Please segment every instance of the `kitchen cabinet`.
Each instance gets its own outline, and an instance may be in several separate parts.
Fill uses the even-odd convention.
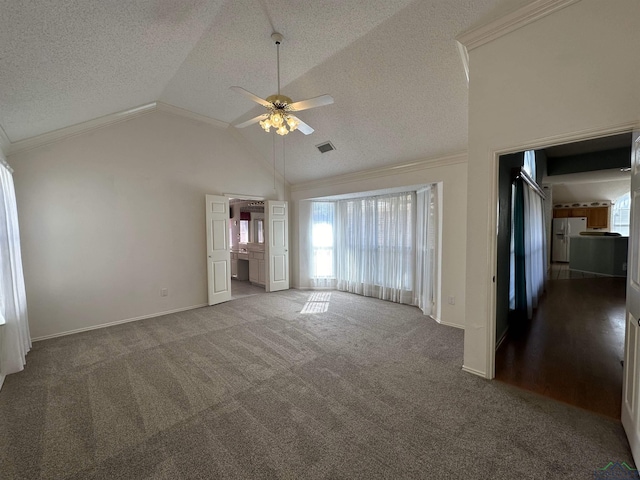
[[[587,214],[587,228],[608,228],[609,212],[609,207],[596,207],[594,208],[589,208]]]
[[[571,213],[570,217],[587,217],[588,215],[588,208],[573,208],[572,210],[571,208]]]
[[[553,218],[566,218],[587,217],[587,228],[596,229],[607,229],[609,226],[609,206],[600,206],[598,207],[561,208],[555,208],[553,211]]]
[[[265,272],[265,256],[264,251],[249,251],[249,278],[250,282],[261,285],[265,285],[265,281],[266,277]]]

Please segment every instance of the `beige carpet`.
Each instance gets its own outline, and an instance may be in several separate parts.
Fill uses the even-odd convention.
[[[439,325],[414,308],[338,292],[312,297],[318,304],[306,309],[325,313],[300,314],[312,293],[293,290],[247,297],[220,305],[35,343],[25,371],[8,377],[0,394],[0,478],[138,479],[253,478],[389,478],[486,479],[593,478],[594,470],[615,461],[633,462],[620,423],[495,382],[487,381],[461,371],[463,331]]]

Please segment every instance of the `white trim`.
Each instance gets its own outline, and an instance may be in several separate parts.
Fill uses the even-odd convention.
[[[157,110],[162,111],[183,117],[210,124],[211,125],[222,128],[227,128],[230,124],[201,114],[199,114],[186,109],[169,104],[157,100],[156,105]]]
[[[66,127],[15,142],[11,143],[0,126],[0,148],[7,156],[46,145],[99,128],[104,127],[156,111],[160,111],[202,122],[221,128],[226,128],[230,125],[225,122],[159,101],[154,102],[111,114],[74,125]]]
[[[0,391],[2,388],[3,384],[6,377],[6,375],[0,374]]]
[[[489,225],[491,233],[497,231],[497,219],[499,207],[498,179],[499,173],[499,156],[529,150],[536,150],[558,145],[609,136],[619,134],[632,132],[638,126],[635,121],[626,123],[566,133],[542,138],[521,144],[500,148],[489,152],[490,162],[492,169],[489,210]],[[486,366],[488,374],[481,375],[491,379],[495,377],[496,338],[495,340],[496,324],[497,294],[496,285],[492,277],[497,275],[497,235],[491,234],[489,238],[488,247],[486,251],[488,279],[490,286],[488,294],[489,301],[487,307],[488,322],[486,336],[486,346],[487,350]],[[478,374],[476,370],[463,368],[463,370]]]
[[[245,200],[262,201],[266,198],[262,196],[257,196],[241,194],[233,193],[222,193],[222,196],[226,196],[225,197],[238,199]]]
[[[91,120],[49,132],[15,142],[11,143],[8,150],[8,154],[11,155],[36,148],[87,132],[95,129],[104,127],[139,116],[150,113],[156,110],[157,106],[156,102],[155,102],[122,111],[110,114]]]
[[[31,340],[35,342],[82,332],[109,327],[120,324],[132,322],[145,319],[157,317],[180,312],[204,307],[209,306],[205,303],[180,308],[167,311],[159,312],[147,315],[109,322],[93,326],[81,328],[53,334],[38,337]]]
[[[488,378],[485,373],[475,369],[463,365],[462,368],[463,371],[485,378]]]
[[[467,84],[469,83],[469,57],[467,47],[460,42],[461,41],[456,41],[457,46],[466,76]]]
[[[458,164],[467,162],[467,153],[463,152],[446,156],[428,159],[399,165],[386,166],[368,170],[330,177],[292,185],[291,192],[300,191],[317,188],[331,186],[393,175],[409,173],[422,170],[428,168],[434,168]]]
[[[9,148],[11,145],[11,143],[5,131],[0,124],[0,154],[5,155],[3,156],[8,156]]]
[[[511,153],[515,153],[527,150],[533,150],[542,149],[564,144],[605,137],[620,134],[632,132],[637,126],[637,122],[629,122],[611,126],[589,129],[545,137],[515,146],[509,146],[497,149],[493,152],[499,155],[503,155]]]
[[[465,329],[464,325],[462,325],[454,323],[442,321],[438,319],[434,318],[434,320],[438,323],[442,325],[460,329],[464,330]]]
[[[525,26],[580,0],[537,0],[531,3],[488,23],[477,26],[457,36],[456,40],[466,47],[468,51],[490,42],[515,30]]]

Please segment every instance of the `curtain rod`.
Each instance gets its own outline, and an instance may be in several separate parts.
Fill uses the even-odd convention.
[[[515,179],[521,178],[540,196],[544,199],[546,199],[546,196],[543,190],[539,186],[521,166],[520,170],[515,177]]]

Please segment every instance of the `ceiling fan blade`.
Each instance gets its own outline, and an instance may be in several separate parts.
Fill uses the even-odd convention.
[[[272,104],[269,102],[244,89],[243,87],[233,86],[229,88],[236,92],[245,96],[255,102],[268,108],[272,108]]]
[[[304,122],[297,117],[290,115],[291,117],[295,118],[298,122],[297,130],[306,135],[308,135],[314,132],[314,129]]]
[[[268,117],[268,114],[264,114],[260,115],[244,122],[237,124],[232,124],[234,127],[239,128],[243,128],[256,123]]]
[[[289,106],[292,111],[300,111],[321,106],[329,105],[334,103],[334,98],[327,94],[305,100],[292,103]]]

